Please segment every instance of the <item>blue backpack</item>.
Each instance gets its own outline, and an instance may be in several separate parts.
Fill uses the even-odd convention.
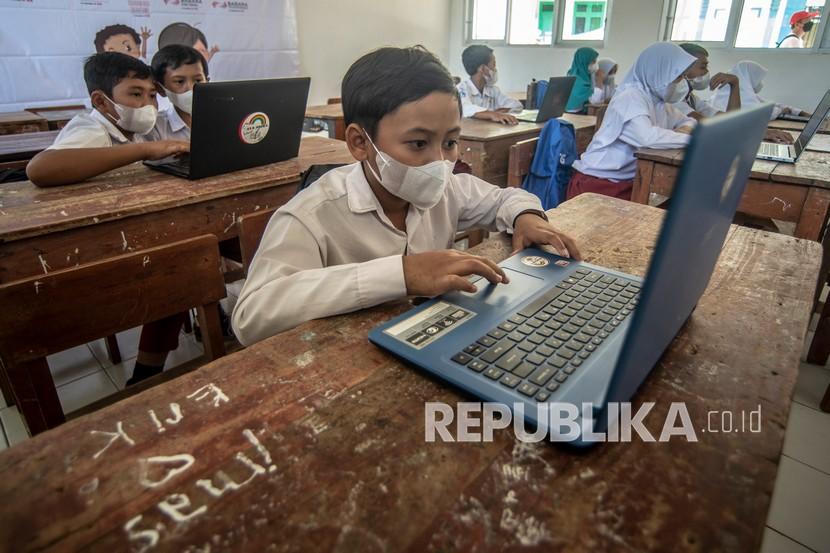
[[[547,122],[541,133],[530,169],[523,182],[522,188],[534,194],[539,197],[545,210],[556,207],[565,198],[568,184],[571,174],[571,166],[577,158],[574,127],[569,123],[555,118]]]

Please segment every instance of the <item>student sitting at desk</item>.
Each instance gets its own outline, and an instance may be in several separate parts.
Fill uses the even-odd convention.
[[[463,116],[493,121],[506,124],[518,124],[517,118],[506,112],[513,111],[522,111],[522,103],[504,94],[496,85],[498,75],[495,56],[492,49],[483,45],[473,45],[466,48],[462,54],[462,63],[470,78],[461,82],[457,87],[462,103]]]
[[[567,72],[568,77],[573,75],[576,79],[565,109],[570,113],[585,113],[587,104],[599,104],[605,101],[604,89],[606,75],[599,72],[598,57],[598,52],[592,48],[582,47],[577,49],[574,55],[571,67]]]
[[[740,107],[748,107],[767,102],[759,94],[763,87],[763,82],[769,70],[754,61],[745,60],[737,63],[729,72],[740,80]],[[799,115],[808,117],[812,114],[791,106],[775,103],[771,118],[771,120],[777,119],[780,115],[787,114]],[[728,103],[729,92],[722,87],[712,96],[711,103],[716,110],[725,111]]]
[[[169,45],[158,51],[153,57],[151,64],[153,76],[158,86],[158,93],[170,100],[170,106],[159,112],[155,127],[147,137],[152,140],[169,139],[190,141],[192,118],[193,89],[196,84],[208,81],[208,65],[203,56],[192,47],[181,45]]]
[[[358,162],[330,171],[275,212],[267,226],[232,316],[233,330],[242,344],[250,344],[309,320],[344,313],[411,296],[435,296],[451,290],[476,291],[466,277],[477,273],[493,283],[509,284],[503,270],[485,258],[450,249],[457,231],[479,226],[513,233],[512,247],[517,250],[531,244],[548,244],[564,255],[579,256],[575,242],[549,225],[538,198],[518,188],[499,188],[468,174],[451,174],[453,163],[457,157],[462,108],[451,76],[435,56],[421,48],[386,48],[367,54],[354,63],[344,77],[341,92],[348,148]]]
[[[27,166],[27,175],[34,184],[41,187],[73,184],[137,161],[162,159],[169,156],[190,151],[188,142],[169,140],[146,142],[143,137],[152,130],[156,122],[156,88],[149,67],[141,61],[123,53],[105,52],[88,57],[84,65],[84,77],[93,109],[89,112],[77,115],[62,129],[52,146],[35,156]]]
[[[616,75],[618,71],[618,65],[616,61],[610,58],[598,58],[597,63],[598,69],[592,76],[593,85],[595,90],[588,102],[592,104],[601,104],[610,102],[616,90]],[[596,91],[601,88],[601,92]]]
[[[662,42],[651,45],[641,53],[610,102],[602,124],[582,157],[573,164],[574,172],[568,187],[567,198],[572,198],[584,192],[592,192],[630,200],[636,168],[635,152],[641,148],[683,148],[688,142],[696,120],[686,117],[670,105],[687,96],[688,88],[684,76],[695,61],[694,57],[672,43]]]

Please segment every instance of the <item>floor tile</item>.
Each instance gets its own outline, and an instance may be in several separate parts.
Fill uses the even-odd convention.
[[[830,475],[830,414],[794,402],[791,407],[785,438],[783,454]],[[827,517],[830,521],[830,512]]]
[[[84,344],[46,357],[56,387],[58,387],[93,373],[101,370],[102,367],[87,345]]]
[[[806,363],[801,363],[794,393],[793,401],[814,409],[819,409],[820,402],[826,390],[830,384],[830,369]]]
[[[103,369],[98,372],[74,381],[58,388],[58,393],[63,409],[64,413],[68,414],[100,399],[116,392],[117,390],[115,386]]]
[[[0,429],[0,451],[2,451],[8,448],[9,446],[4,433],[3,432],[1,427]]]
[[[29,434],[22,417],[19,412],[16,406],[12,406],[0,410],[0,421],[2,424],[4,433],[9,446],[13,446],[30,438]]]
[[[135,358],[126,360],[116,365],[111,365],[104,368],[105,372],[118,390],[122,390],[125,388],[126,382],[132,375],[135,362]]]
[[[759,553],[811,553],[813,551],[768,527],[766,527],[764,533],[762,545]]]
[[[197,342],[193,334],[183,334],[179,340],[179,347],[168,355],[165,365],[165,370],[174,367],[191,360],[204,354],[204,349],[201,343]]]
[[[820,553],[830,553],[830,526],[827,521],[830,510],[830,476],[786,456],[782,456],[767,522],[769,527],[797,542]]]
[[[140,335],[141,327],[139,326],[117,334],[117,339],[122,360],[134,358],[137,354],[139,337]],[[99,339],[89,344],[93,353],[104,368],[112,365],[107,353],[104,339]]]

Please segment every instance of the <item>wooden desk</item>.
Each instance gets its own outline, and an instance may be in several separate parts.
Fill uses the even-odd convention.
[[[808,144],[806,150],[819,152],[830,153],[830,135],[826,134],[816,134]]]
[[[776,119],[771,121],[768,125],[768,128],[773,129],[786,130],[791,131],[800,132],[805,128],[805,123],[796,121],[792,121]],[[830,119],[827,119],[820,127],[817,132],[817,134],[830,134]]]
[[[341,103],[316,106],[308,106],[305,115],[306,121],[313,120],[318,120],[324,123],[328,127],[329,137],[341,140],[345,140],[345,128],[342,104]]]
[[[830,155],[819,152],[805,151],[797,163],[793,164],[756,160],[738,210],[746,214],[796,223],[795,236],[817,241],[821,241],[830,208]],[[646,204],[651,192],[670,197],[683,158],[684,150],[660,150],[644,149],[637,153],[638,167],[633,186],[632,201]]]
[[[375,551],[708,551],[755,552],[759,547],[776,475],[818,263],[818,244],[733,226],[713,278],[696,311],[634,399],[633,411],[648,400],[657,403],[643,424],[658,436],[670,402],[686,402],[695,429],[706,429],[710,411],[736,413],[761,407],[761,433],[696,432],[699,442],[608,443],[580,453],[548,443],[520,444],[506,431],[497,431],[491,443],[424,442],[424,403],[470,401],[467,397],[405,365],[366,341],[370,328],[407,307],[398,303],[304,325],[0,452],[0,540],[10,551],[49,550],[125,551],[154,543],[147,551]],[[663,211],[586,193],[551,212],[559,227],[578,238],[589,261],[640,275],[646,270]],[[477,251],[495,260],[507,257],[510,243],[504,236],[486,242]]]
[[[315,163],[347,163],[352,161],[345,142],[316,137],[302,140],[298,159],[194,181],[174,177],[134,164],[80,184],[41,189],[28,182],[8,183],[0,189],[0,283],[114,256],[123,253],[210,233],[222,240],[236,238],[238,217],[251,212],[281,205],[290,199],[296,191],[301,171]]]
[[[81,105],[76,107],[56,108],[26,108],[28,112],[38,115],[46,119],[50,130],[60,130],[76,115],[89,111]]]
[[[0,135],[0,169],[5,164],[10,162],[27,161],[51,145],[59,131],[41,131],[37,132],[9,135]]]
[[[516,125],[507,125],[470,118],[464,118],[461,125],[462,129],[459,142],[459,149],[462,160],[471,165],[473,174],[495,185],[505,187],[507,182],[509,147],[520,141],[539,136],[544,124],[520,122]],[[565,114],[560,118],[573,124],[575,129],[578,154],[584,152],[593,137],[596,118],[591,116],[583,115]]]
[[[49,130],[47,120],[42,117],[26,111],[18,112],[0,112],[0,135],[36,132]]]
[[[507,96],[518,101],[522,103],[522,105],[526,105],[527,97],[527,93],[526,89],[521,91],[507,92]]]

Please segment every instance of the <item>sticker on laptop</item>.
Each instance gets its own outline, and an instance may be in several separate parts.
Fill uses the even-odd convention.
[[[436,340],[444,336],[465,322],[474,317],[475,313],[450,303],[441,301],[385,330],[385,333],[414,348],[420,350]]]
[[[270,126],[270,121],[266,113],[260,112],[254,112],[244,118],[239,127],[239,136],[241,141],[246,144],[255,144],[263,140],[268,133]]]
[[[525,256],[521,258],[521,263],[533,267],[544,267],[549,264],[549,260],[544,257],[540,256]]]
[[[555,265],[562,267],[567,267],[570,263],[569,261],[565,260],[557,260],[555,263]]]

